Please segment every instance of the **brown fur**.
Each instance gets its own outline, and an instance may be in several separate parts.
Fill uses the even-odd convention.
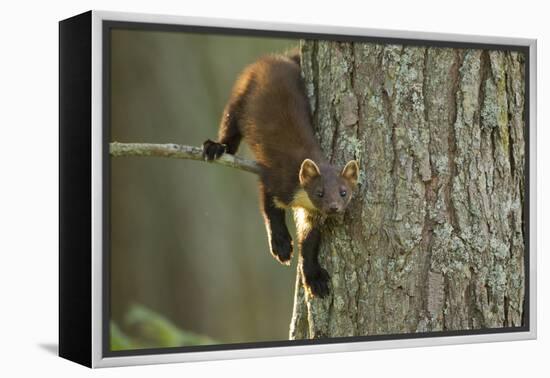
[[[237,79],[223,114],[217,142],[207,140],[203,145],[205,160],[215,159],[225,152],[235,154],[243,137],[261,168],[260,179],[261,202],[272,254],[283,263],[288,263],[292,253],[292,241],[285,224],[284,209],[293,208],[301,212],[326,214],[344,211],[351,198],[351,193],[357,183],[358,163],[352,160],[342,169],[333,166],[324,158],[318,142],[314,136],[311,115],[299,64],[299,55],[294,53],[291,57],[283,56],[266,56],[246,68]],[[317,263],[317,253],[319,233],[314,223],[306,227],[298,227],[298,237],[303,260],[303,272],[306,286],[313,295],[325,296],[328,291],[328,274]],[[315,216],[300,217],[311,221]]]

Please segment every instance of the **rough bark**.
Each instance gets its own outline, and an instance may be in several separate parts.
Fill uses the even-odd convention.
[[[320,259],[331,275],[331,295],[324,300],[305,296],[298,270],[293,317],[290,328],[290,339],[385,334],[521,326],[524,296],[524,246],[523,223],[524,164],[524,56],[520,53],[512,52],[357,43],[307,41],[302,44],[302,65],[317,134],[324,151],[333,163],[342,165],[352,158],[360,160],[361,172],[358,190],[343,220],[330,221],[323,226]]]

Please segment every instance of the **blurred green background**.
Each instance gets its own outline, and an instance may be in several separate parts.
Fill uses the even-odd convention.
[[[219,343],[234,343],[288,339],[288,328],[291,316],[296,261],[291,268],[280,265],[270,255],[262,217],[258,208],[257,180],[254,175],[228,168],[193,161],[142,157],[120,157],[111,159],[111,345],[114,350]],[[111,42],[111,141],[127,142],[176,143],[199,146],[208,138],[216,139],[219,120],[235,79],[244,67],[266,53],[284,52],[296,46],[299,41],[277,39],[168,32],[112,30]],[[251,157],[245,147],[238,155]]]

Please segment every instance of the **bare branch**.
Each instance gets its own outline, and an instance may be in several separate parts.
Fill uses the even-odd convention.
[[[126,143],[112,142],[110,145],[110,155],[114,157],[134,156],[151,157],[161,157],[205,161],[202,155],[202,148],[192,146],[173,144],[131,143]],[[259,166],[256,162],[228,154],[224,154],[218,159],[210,162],[217,164],[253,173],[258,174],[260,170]]]

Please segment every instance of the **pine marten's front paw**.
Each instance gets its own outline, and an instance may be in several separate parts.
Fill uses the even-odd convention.
[[[316,297],[325,298],[329,293],[329,288],[328,284],[330,277],[327,271],[323,268],[319,266],[314,267],[302,267],[304,285],[306,289],[312,296]]]
[[[292,257],[293,247],[292,240],[290,235],[280,234],[273,234],[271,237],[271,244],[270,246],[271,250],[271,254],[281,263],[285,265],[290,265],[290,261]]]
[[[210,161],[215,160],[225,153],[227,148],[227,145],[212,141],[209,139],[203,143],[203,148],[202,155],[205,161]]]

